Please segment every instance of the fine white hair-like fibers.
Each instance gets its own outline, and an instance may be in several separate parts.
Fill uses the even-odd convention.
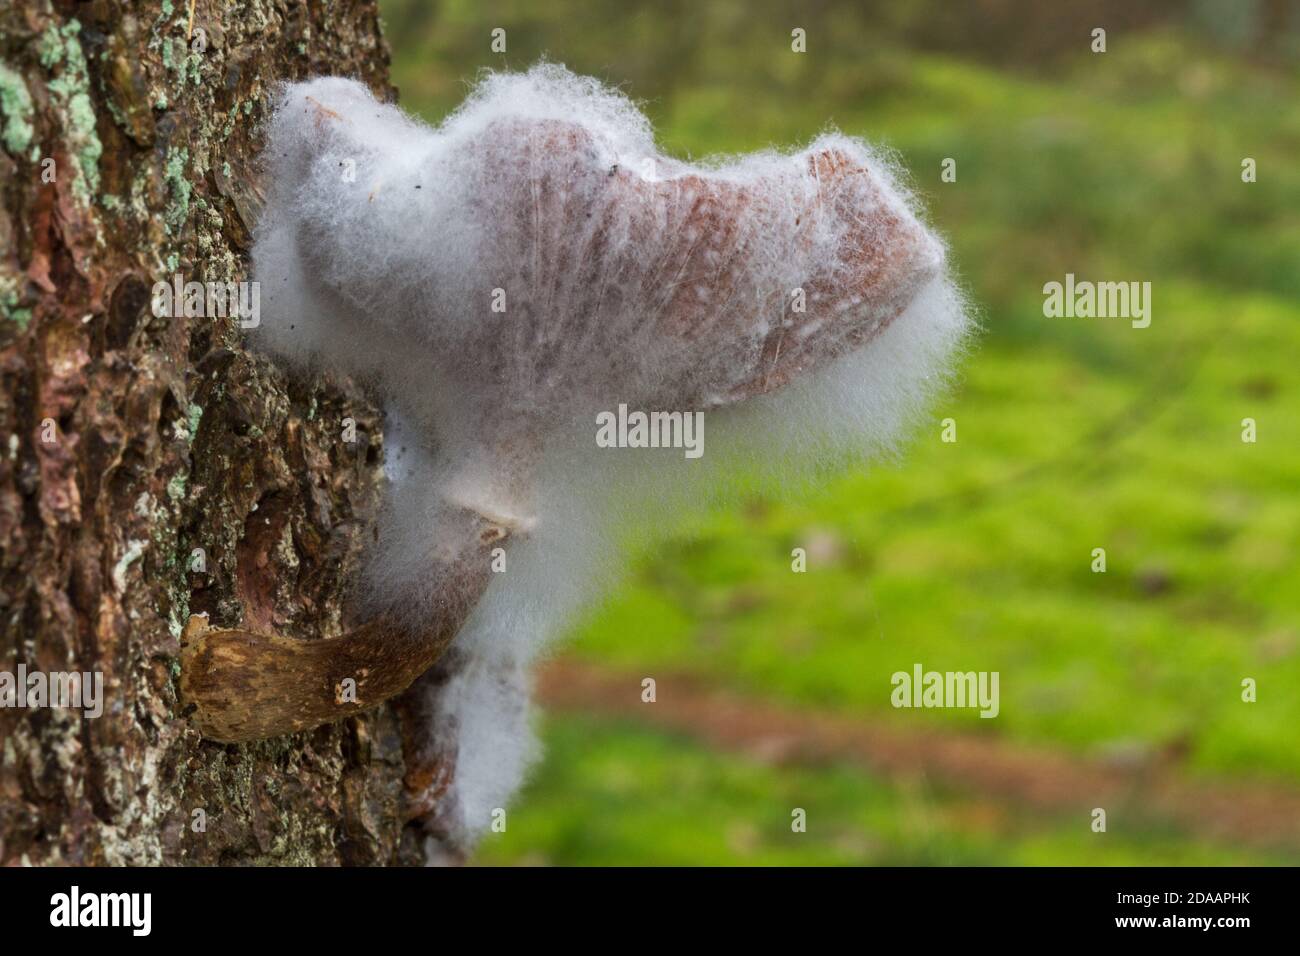
[[[771,490],[797,490],[828,469],[891,451],[945,377],[970,328],[969,311],[947,272],[944,245],[924,223],[890,158],[852,137],[827,133],[804,149],[688,164],[658,153],[648,120],[626,96],[556,65],[542,64],[522,73],[487,74],[459,110],[431,129],[347,79],[322,78],[283,88],[268,133],[268,198],[253,252],[264,317],[254,341],[297,366],[347,373],[370,382],[385,403],[388,491],[364,596],[369,608],[413,622],[432,612],[431,557],[463,546],[439,532],[449,508],[469,508],[513,532],[507,559],[455,640],[457,666],[437,689],[432,727],[456,756],[453,793],[444,798],[443,836],[467,848],[519,786],[536,749],[528,724],[529,669],[550,636],[618,577],[617,551],[685,507],[697,506],[737,474],[762,476]],[[620,406],[704,415],[704,455],[690,460],[678,448],[598,448],[595,417]]]

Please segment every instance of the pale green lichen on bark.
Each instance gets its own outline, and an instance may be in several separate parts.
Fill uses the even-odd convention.
[[[188,473],[182,471],[173,476],[169,481],[166,489],[168,497],[174,501],[181,501],[185,498],[188,480]]]
[[[188,470],[183,470],[172,476],[166,487],[167,502],[158,501],[151,509],[152,540],[157,554],[162,555],[163,582],[161,596],[165,607],[156,607],[157,612],[166,614],[168,631],[175,638],[179,638],[189,617],[190,586],[188,581],[189,551],[179,529],[188,489],[190,474]]]
[[[21,297],[19,280],[15,277],[7,274],[0,273],[0,317],[17,325],[20,331],[26,331],[32,317],[32,312],[30,308],[20,307]]]
[[[33,103],[25,82],[21,75],[4,63],[0,63],[0,112],[5,117],[2,138],[5,149],[16,157],[25,154],[34,137],[34,129],[32,123]]]
[[[161,60],[165,70],[175,76],[176,92],[183,93],[186,82],[195,87],[202,85],[202,74],[201,69],[205,60],[201,53],[191,48],[183,37],[170,37],[160,39]]]
[[[172,203],[165,212],[164,220],[168,233],[172,234],[182,226],[188,217],[190,200],[193,188],[186,175],[186,168],[189,158],[189,150],[184,147],[169,150],[164,165],[164,176],[172,198]]]
[[[73,181],[73,192],[81,202],[88,205],[99,186],[99,161],[103,148],[96,131],[96,113],[89,92],[89,81],[86,61],[79,38],[81,26],[74,18],[61,27],[51,24],[42,34],[37,45],[39,60],[44,68],[54,74],[47,87],[63,121],[64,137],[70,152],[76,160]]]

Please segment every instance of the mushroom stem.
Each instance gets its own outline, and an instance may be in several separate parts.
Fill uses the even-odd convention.
[[[457,534],[449,540],[463,546],[442,549],[430,573],[437,589],[429,619],[416,627],[383,614],[338,637],[305,640],[245,630],[209,628],[205,617],[192,616],[182,636],[180,691],[184,709],[203,737],[220,742],[244,742],[302,731],[367,710],[404,691],[439,659],[486,588],[489,580],[491,549],[504,545],[509,530],[473,511],[459,508],[452,516]]]

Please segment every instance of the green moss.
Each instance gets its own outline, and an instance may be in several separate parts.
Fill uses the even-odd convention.
[[[5,117],[2,137],[5,149],[15,156],[25,153],[34,136],[32,123],[33,105],[29,92],[21,75],[0,62],[0,112]]]

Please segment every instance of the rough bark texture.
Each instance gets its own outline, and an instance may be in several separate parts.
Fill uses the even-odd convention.
[[[226,318],[157,319],[149,306],[152,283],[179,274],[186,280],[245,280],[250,231],[256,216],[258,131],[276,81],[322,73],[354,75],[386,94],[388,56],[373,0],[198,0],[192,12],[186,0],[134,3],[23,0],[0,8],[0,634],[0,670],[99,671],[104,675],[104,715],[86,720],[79,710],[0,708],[0,863],[415,863],[419,853],[403,828],[401,731],[389,707],[292,737],[241,746],[201,741],[177,706],[179,637],[190,613],[207,612],[212,623],[314,639],[340,633],[350,585],[379,493],[380,423],[375,408],[346,384],[292,381],[244,349],[237,321]],[[343,440],[348,418],[355,422],[356,442]]]

